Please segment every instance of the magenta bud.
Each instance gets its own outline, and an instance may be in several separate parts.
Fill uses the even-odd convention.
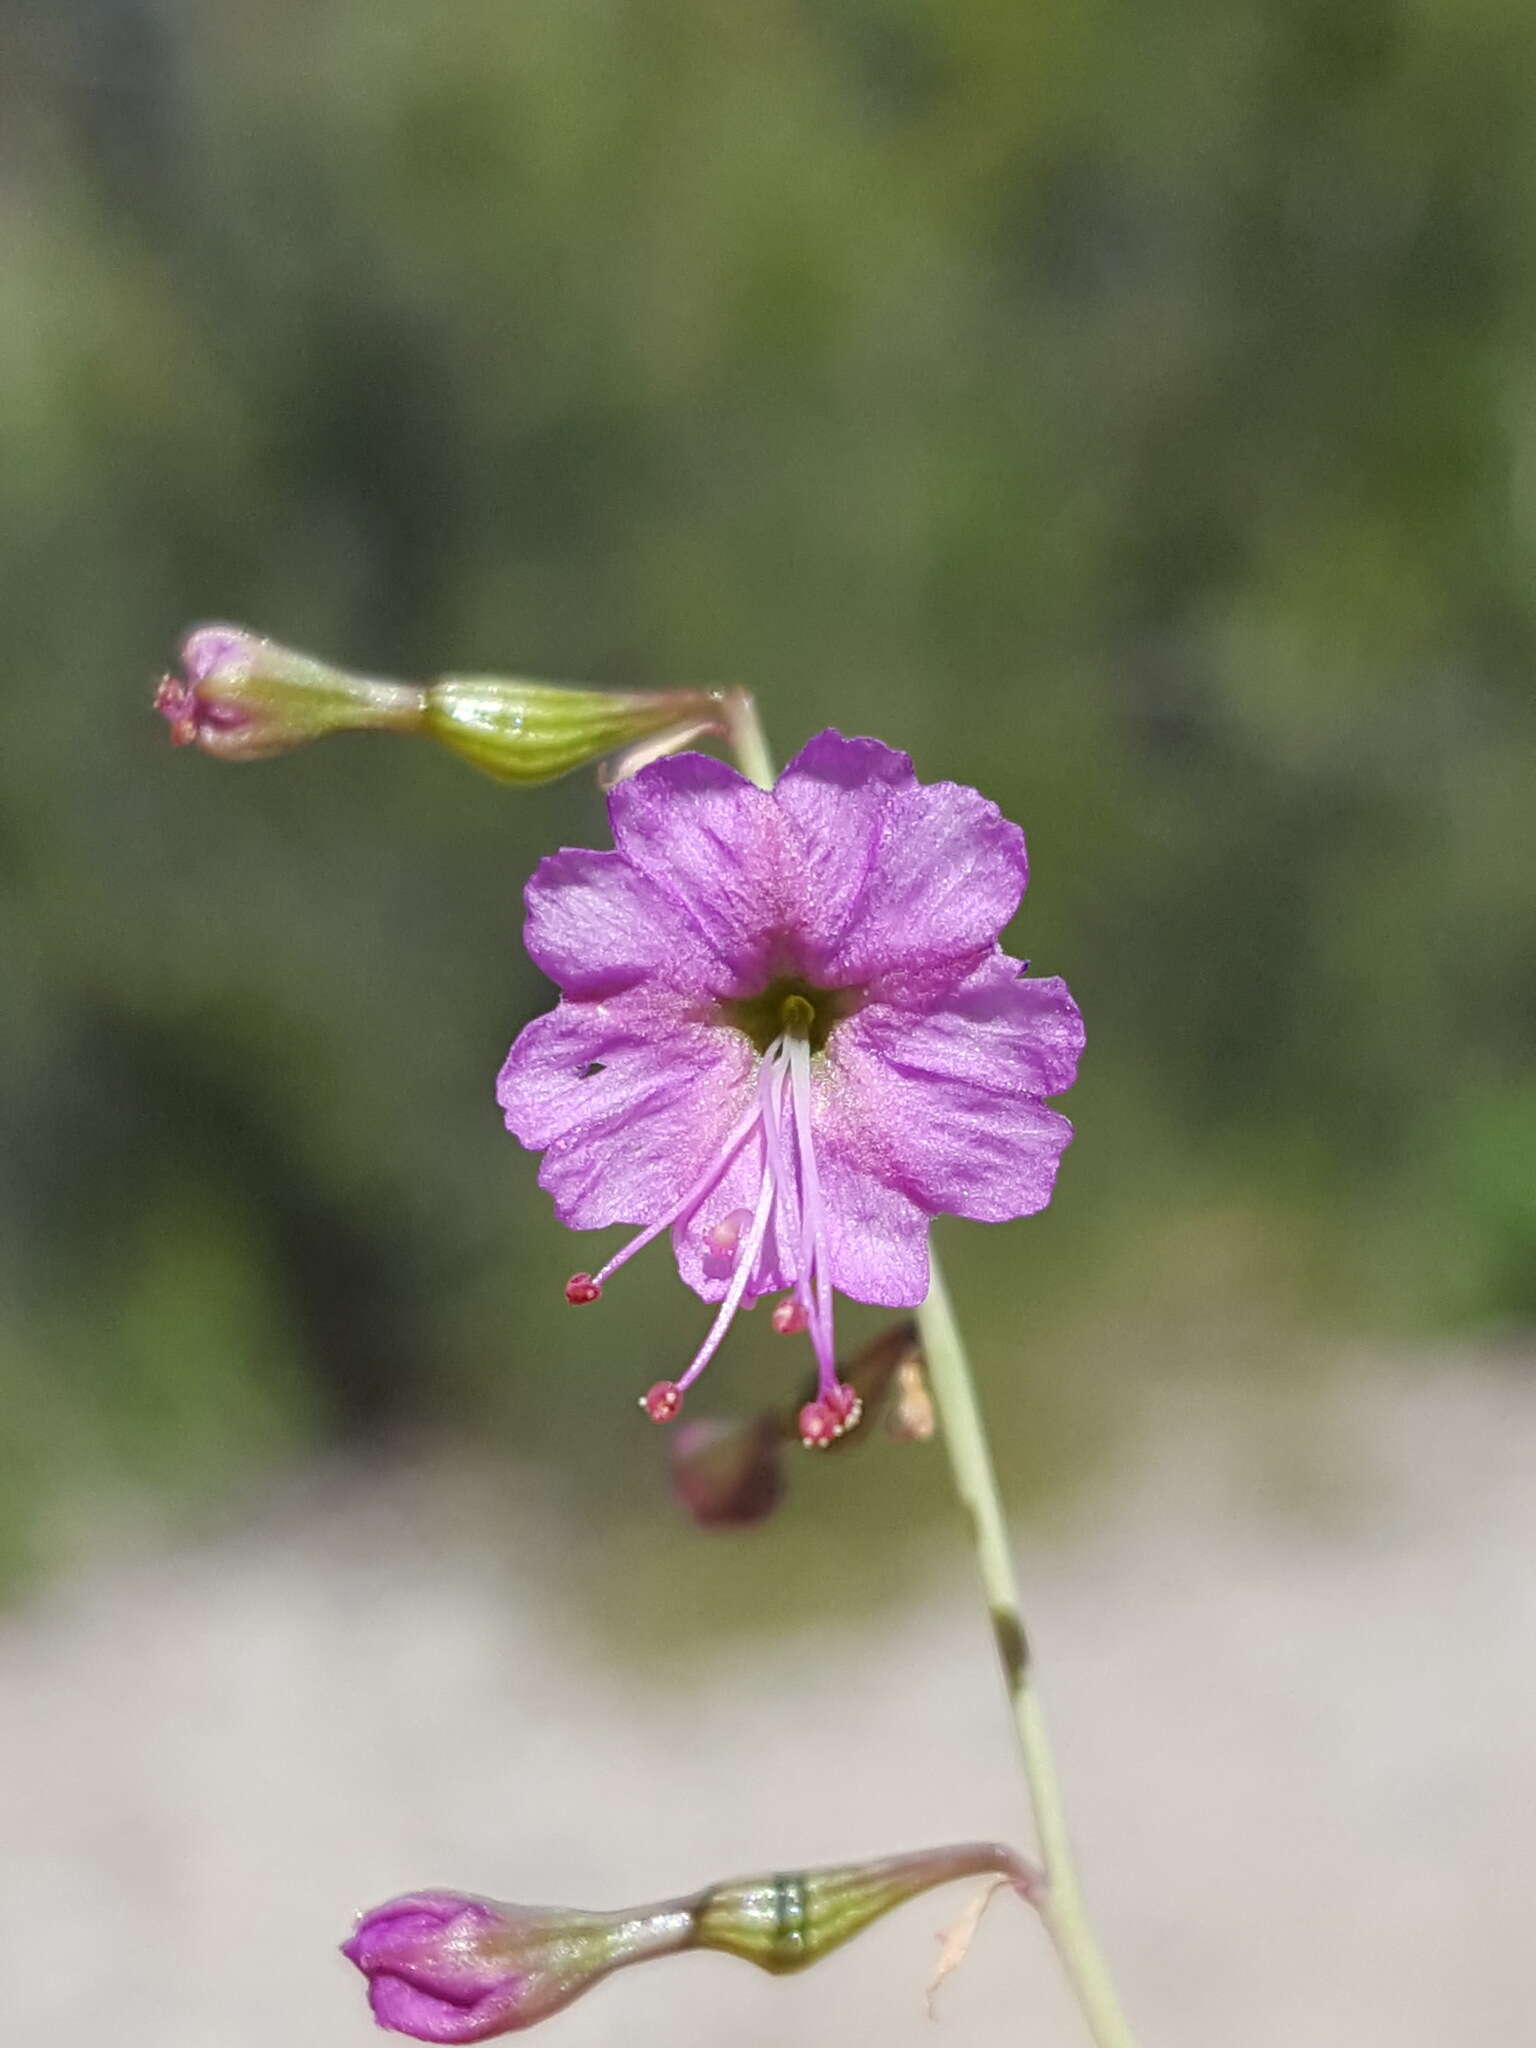
[[[782,1459],[785,1438],[776,1416],[765,1415],[741,1421],[704,1419],[682,1423],[669,1440],[670,1474],[674,1494],[699,1524],[708,1527],[744,1527],[766,1519],[779,1506],[785,1487]]]
[[[365,1914],[341,1951],[367,1978],[371,2010],[379,2026],[433,2043],[472,2043],[529,2027],[563,2008],[615,1969],[650,1956],[675,1952],[694,1943],[694,1915],[686,1906],[668,1906],[627,1916],[559,1908],[518,1907],[454,1892],[423,1892],[396,1899]]]

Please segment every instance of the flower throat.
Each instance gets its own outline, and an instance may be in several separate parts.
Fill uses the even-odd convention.
[[[824,1050],[834,1026],[859,1005],[855,991],[821,989],[795,977],[778,977],[758,996],[721,1002],[718,1007],[720,1018],[745,1034],[765,1057],[782,1034],[805,1039],[812,1055]]]

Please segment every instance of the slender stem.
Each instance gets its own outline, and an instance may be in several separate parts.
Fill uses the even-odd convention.
[[[929,1295],[917,1314],[925,1361],[957,1491],[971,1523],[978,1564],[1030,1793],[1047,1887],[1039,1906],[1093,2039],[1102,2048],[1130,2048],[1133,2040],[1087,1918],[1071,1852],[1060,1790],[1039,1697],[1032,1682],[1030,1649],[1020,1610],[1018,1588],[993,1461],[963,1341],[939,1264],[932,1259]]]
[[[1070,1846],[1061,1796],[1041,1705],[1031,1677],[1031,1659],[997,1477],[967,1354],[937,1258],[930,1254],[930,1293],[917,1315],[928,1374],[958,1496],[967,1513],[1035,1819],[1046,1885],[1037,1902],[1096,2048],[1133,2048],[1133,2039],[1086,1916]],[[725,702],[729,742],[743,773],[764,788],[774,784],[773,764],[753,697],[738,689]]]

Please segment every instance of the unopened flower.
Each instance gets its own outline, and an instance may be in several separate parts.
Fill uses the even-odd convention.
[[[227,760],[262,760],[283,754],[333,731],[366,729],[416,730],[422,717],[423,693],[412,687],[351,674],[238,626],[215,624],[194,628],[182,642],[179,671],[164,676],[154,702],[170,724],[172,740]]]
[[[746,1418],[710,1418],[684,1422],[669,1438],[669,1470],[673,1494],[702,1527],[746,1527],[765,1519],[778,1507],[786,1489],[784,1447],[800,1438],[802,1407],[798,1401],[788,1409],[768,1409]],[[916,1324],[906,1317],[878,1334],[838,1368],[840,1378],[857,1400],[857,1418],[827,1447],[843,1451],[866,1439],[875,1423],[883,1419],[887,1435],[902,1441],[924,1441],[933,1434],[934,1419],[925,1384]],[[807,1327],[802,1319],[781,1318],[775,1310],[775,1322],[795,1331]],[[792,1295],[777,1305],[798,1307]]]
[[[778,1506],[786,1489],[782,1457],[784,1432],[777,1416],[767,1413],[744,1419],[711,1418],[685,1421],[671,1438],[669,1468],[673,1492],[699,1525],[713,1528],[746,1527],[766,1519]]]
[[[1035,1869],[1001,1843],[971,1843],[819,1870],[734,1880],[683,1898],[609,1912],[517,1906],[444,1890],[407,1895],[365,1914],[341,1951],[367,1978],[371,2008],[380,2026],[433,2043],[472,2043],[526,2028],[555,2013],[618,1969],[661,1956],[702,1948],[734,1955],[777,1975],[804,1969],[904,1902],[938,1885],[969,1875],[991,1875],[1032,1900],[1041,1881]]]
[[[1080,1014],[1060,979],[1029,977],[996,943],[1027,885],[1024,835],[973,789],[917,783],[909,759],[876,741],[823,732],[763,791],[714,758],[685,754],[647,766],[609,794],[613,851],[565,850],[543,861],[528,886],[527,948],[563,992],[557,1009],[529,1024],[509,1052],[497,1089],[510,1131],[544,1156],[540,1177],[565,1224],[584,1229],[628,1222],[639,1234],[598,1271],[573,1276],[567,1298],[590,1303],[627,1259],[668,1230],[683,1279],[718,1312],[690,1364],[643,1397],[654,1420],[671,1420],[741,1307],[777,1292],[776,1328],[807,1331],[818,1361],[818,1390],[800,1414],[803,1441],[826,1446],[858,1420],[859,1399],[835,1369],[833,1292],[878,1305],[917,1306],[927,1293],[927,1227],[940,1212],[997,1222],[1043,1208],[1072,1128],[1045,1100],[1071,1086],[1083,1041]]]
[[[330,733],[359,730],[416,733],[435,740],[500,780],[523,786],[541,784],[624,750],[675,747],[717,726],[722,714],[720,693],[705,690],[615,691],[502,678],[446,678],[422,687],[353,674],[237,626],[218,624],[196,627],[183,641],[179,670],[162,678],[154,703],[170,723],[172,740],[226,760],[262,760],[291,751]]]

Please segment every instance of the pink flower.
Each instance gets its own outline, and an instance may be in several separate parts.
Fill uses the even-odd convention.
[[[784,1290],[775,1326],[808,1331],[820,1366],[820,1393],[800,1414],[804,1441],[824,1445],[857,1419],[857,1396],[837,1379],[831,1322],[834,1291],[868,1303],[915,1307],[928,1291],[928,1222],[942,1212],[995,1222],[1035,1212],[1047,1204],[1071,1127],[1045,1100],[1071,1086],[1084,1039],[1080,1016],[1062,980],[1028,978],[996,941],[1022,900],[1028,873],[1023,834],[973,789],[917,782],[907,755],[829,730],[811,741],[766,792],[707,755],[678,755],[645,768],[609,795],[614,851],[564,850],[542,862],[527,887],[527,949],[563,992],[556,1010],[531,1022],[511,1048],[497,1087],[509,1130],[544,1158],[539,1176],[564,1224],[584,1230],[628,1222],[640,1232],[597,1273],[574,1276],[567,1298],[590,1302],[630,1256],[668,1229],[682,1277],[718,1313],[689,1366],[643,1399],[654,1420],[671,1420],[742,1305]]]

